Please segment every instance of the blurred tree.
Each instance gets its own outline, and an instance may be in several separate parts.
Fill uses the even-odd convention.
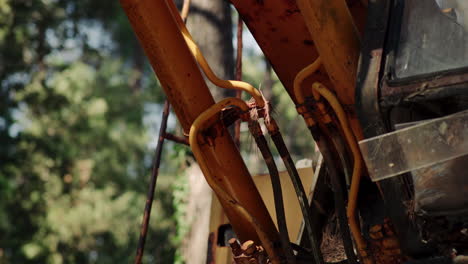
[[[117,1],[69,0],[0,0],[0,264],[21,263],[127,263],[133,260],[149,174],[152,151],[148,147],[153,129],[144,121],[157,112],[164,96]],[[170,177],[162,175],[158,181],[158,192],[146,247],[145,263],[168,263],[181,262],[175,252],[188,228],[183,222],[185,196],[188,188],[186,178],[181,176],[180,164],[185,164],[187,148],[169,143],[165,145],[166,158],[162,168]],[[234,75],[231,10],[227,1],[193,0],[188,26],[216,74],[222,78],[232,79]],[[298,119],[294,107],[275,75],[267,82],[280,125],[290,125],[288,121]],[[246,80],[259,87],[263,78],[263,57],[250,54],[246,59],[244,72]],[[298,141],[311,142],[300,137],[300,129],[283,133],[291,138],[290,143],[296,150],[304,150],[306,146]],[[233,95],[233,91],[211,87],[216,99]]]
[[[196,43],[197,43],[216,75],[223,79],[234,79],[234,53],[232,41],[233,36],[232,31],[231,9],[228,1],[220,0],[191,0],[190,14],[187,20],[187,27],[191,32]],[[235,91],[222,89],[216,87],[208,81],[208,84],[212,93],[216,100],[226,97],[235,95]]]
[[[234,79],[234,58],[231,10],[229,2],[224,0],[191,0],[189,15],[187,21],[187,26],[196,42],[216,75],[223,79]],[[200,189],[205,190],[210,188],[199,183],[205,181],[202,174],[196,169],[197,165],[195,163],[192,168],[187,169],[187,174],[183,180],[187,183],[188,187],[184,189],[182,202],[190,201],[187,206],[183,207],[184,211],[181,218],[185,223],[177,225],[186,228],[180,228],[178,237],[182,243],[182,247],[177,253],[177,263],[187,262],[188,263],[204,263],[208,246],[209,224],[209,209],[205,210],[200,210],[200,208],[209,208],[209,203],[205,202],[211,200],[211,192],[205,191],[200,192]],[[228,90],[217,87],[207,80],[208,87],[216,101],[226,97],[235,96],[235,90]],[[200,237],[204,237],[204,243],[193,243]],[[184,0],[179,0],[176,2],[180,7]],[[190,220],[188,216],[192,216]]]
[[[148,148],[149,137],[147,124],[143,122],[144,115],[149,115],[146,105],[161,102],[162,95],[152,74],[143,75],[149,71],[137,42],[117,1],[112,2],[59,0],[46,1],[32,0],[11,1],[0,0],[0,235],[0,263],[128,263],[133,258],[149,172],[151,153]],[[176,246],[171,238],[175,235],[171,189],[171,182],[162,180],[158,195],[145,260],[155,263],[172,263]]]

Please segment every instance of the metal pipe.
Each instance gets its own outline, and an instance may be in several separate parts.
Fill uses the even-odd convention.
[[[140,42],[173,108],[184,131],[188,133],[193,122],[198,116],[213,105],[214,101],[203,78],[196,62],[183,37],[171,11],[164,0],[120,0],[122,6],[125,11]],[[277,235],[276,228],[246,167],[228,131],[219,126],[219,133],[214,140],[215,146],[201,146],[205,152],[215,152],[214,156],[221,165],[221,170],[217,178],[220,184],[250,212],[269,235],[273,236]],[[223,207],[240,240],[244,241],[251,239],[259,242],[255,229],[239,216],[238,210],[226,202]]]
[[[257,89],[250,84],[242,81],[232,80],[223,80],[217,77],[211,68],[200,50],[194,41],[190,33],[186,27],[182,20],[178,14],[177,9],[172,1],[164,0],[168,2],[167,3],[171,12],[175,18],[181,32],[190,50],[208,79],[217,86],[228,89],[242,90],[248,93],[253,97],[254,97],[259,107],[264,107],[265,103],[261,94]]]
[[[235,74],[237,82],[242,80],[242,65],[243,43],[243,22],[241,18],[240,14],[238,14],[237,31],[237,40],[236,61],[236,69]],[[238,120],[235,123],[234,134],[234,138],[235,142],[239,149],[240,149],[240,128],[241,122],[242,121]],[[242,91],[237,89],[236,94],[236,98],[242,99]]]
[[[169,133],[165,133],[164,137],[168,140],[176,143],[181,144],[188,146],[189,146],[189,143],[187,138],[185,137],[177,136],[173,134]]]
[[[287,262],[292,264],[296,262],[292,250],[290,243],[286,220],[285,212],[284,207],[283,197],[279,173],[272,154],[269,148],[260,126],[256,120],[249,120],[249,129],[263,157],[268,168],[271,180],[272,185],[275,208],[279,232],[280,237],[282,246],[285,253]]]
[[[301,209],[304,219],[305,224],[309,237],[311,245],[313,257],[316,264],[324,263],[322,253],[321,255],[320,246],[317,241],[317,236],[314,231],[312,226],[309,206],[307,196],[304,190],[303,186],[296,168],[288,150],[285,144],[275,120],[271,118],[266,125],[269,133],[284,163],[292,182],[295,189],[296,193]]]
[[[241,111],[248,112],[249,109],[245,102],[237,98],[227,98],[214,105],[201,114],[194,122],[191,127],[189,139],[193,152],[208,183],[221,200],[232,205],[240,217],[244,218],[249,224],[253,226],[272,263],[280,263],[280,259],[277,250],[275,250],[274,243],[278,234],[267,233],[262,225],[260,225],[254,217],[233,197],[221,187],[211,170],[212,164],[208,165],[203,151],[200,146],[198,136],[203,129],[212,125],[208,122],[223,109],[228,106],[234,106],[239,107]],[[216,168],[220,168],[220,164],[216,164]]]
[[[155,154],[153,164],[151,177],[145,205],[144,213],[142,221],[140,235],[134,264],[140,264],[144,253],[144,250],[151,212],[158,175],[162,152],[164,140],[164,136],[166,132],[167,124],[169,113],[170,106],[168,101],[166,99],[164,106],[161,120],[161,124],[158,137],[157,145],[155,150]]]

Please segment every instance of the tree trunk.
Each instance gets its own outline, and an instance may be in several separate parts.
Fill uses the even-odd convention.
[[[216,75],[223,79],[234,79],[234,54],[232,40],[232,24],[230,7],[228,1],[220,0],[192,0],[189,14],[187,22],[187,26],[196,42]],[[208,85],[216,101],[228,96],[234,96],[235,92],[231,90],[220,89],[208,82]]]
[[[234,79],[234,54],[232,40],[232,31],[231,10],[228,1],[222,0],[191,0],[191,4],[187,21],[187,26],[197,44],[204,55],[215,74],[220,78],[225,79]],[[190,185],[188,197],[189,202],[187,206],[187,216],[190,227],[188,235],[184,240],[183,251],[184,260],[188,264],[206,263],[206,254],[208,247],[209,225],[211,202],[212,193],[201,172],[196,170],[198,166],[194,164],[189,169],[187,175]],[[207,83],[216,101],[226,97],[235,96],[235,90],[228,90],[216,87],[207,80]],[[180,8],[184,0],[175,0]]]

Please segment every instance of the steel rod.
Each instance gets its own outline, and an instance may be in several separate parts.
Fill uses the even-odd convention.
[[[242,65],[243,43],[243,22],[241,17],[239,13],[238,17],[237,32],[237,45],[236,66],[236,70],[235,74],[236,80],[241,81],[242,79]],[[234,139],[235,143],[240,150],[240,129],[241,121],[239,120],[235,122],[234,135]],[[236,98],[242,99],[242,91],[237,89],[236,94]]]
[[[168,140],[172,141],[176,143],[181,144],[188,146],[189,146],[189,142],[187,138],[185,137],[177,136],[173,134],[169,133],[165,133],[164,138]]]
[[[145,206],[141,227],[140,235],[134,264],[140,264],[144,253],[144,249],[145,245],[149,222],[154,197],[154,193],[157,181],[161,158],[164,140],[164,136],[167,128],[167,122],[169,114],[170,105],[167,99],[164,104],[164,105],[158,139],[153,164],[152,172],[146,201]]]

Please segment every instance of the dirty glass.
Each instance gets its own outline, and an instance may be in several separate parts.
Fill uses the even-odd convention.
[[[396,78],[403,78],[423,74],[427,74],[464,67],[468,66],[468,0],[405,0],[404,5],[401,30],[396,54],[395,69]]]
[[[468,109],[461,112],[444,117],[427,121],[386,134],[360,141],[359,145],[370,176],[373,181],[378,181],[407,172],[416,170],[446,161],[449,161],[468,154]]]

